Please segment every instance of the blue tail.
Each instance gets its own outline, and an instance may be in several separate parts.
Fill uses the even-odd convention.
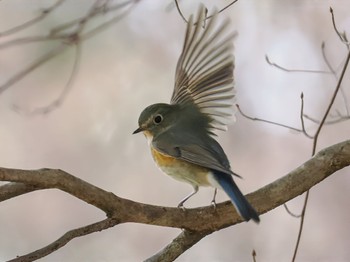
[[[251,219],[257,223],[260,221],[259,217],[257,213],[254,208],[253,208],[239,189],[235,183],[231,175],[224,173],[219,171],[213,170],[212,174],[215,179],[222,188],[230,198],[236,209],[241,216],[247,221]]]

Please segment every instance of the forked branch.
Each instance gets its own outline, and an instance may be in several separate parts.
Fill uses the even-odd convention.
[[[229,201],[218,204],[215,210],[212,206],[184,210],[180,209],[148,205],[121,198],[71,175],[61,170],[48,169],[32,170],[25,170],[0,168],[0,181],[7,181],[11,183],[0,186],[0,201],[4,201],[16,196],[28,193],[35,190],[55,188],[68,193],[77,198],[105,212],[108,218],[105,222],[98,222],[96,228],[92,225],[86,226],[92,230],[79,229],[75,229],[68,239],[65,235],[51,244],[30,254],[30,260],[26,260],[24,256],[17,257],[12,261],[30,261],[40,258],[53,252],[75,238],[101,230],[101,224],[109,226],[130,222],[177,228],[185,230],[168,246],[150,259],[149,261],[172,261],[207,235],[224,228],[243,222]],[[248,199],[261,215],[277,207],[303,193],[335,172],[350,165],[350,139],[329,147],[321,151],[312,158],[285,176],[248,195]]]

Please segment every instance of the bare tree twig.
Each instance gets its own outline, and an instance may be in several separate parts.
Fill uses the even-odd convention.
[[[35,36],[21,37],[13,39],[0,43],[0,49],[4,49],[17,46],[17,45],[28,44],[36,42],[42,42],[60,40],[61,40],[67,37],[65,36],[50,36],[44,35],[42,36],[38,35],[40,36]]]
[[[77,26],[81,23],[86,23],[95,18],[102,15],[106,15],[107,14],[115,11],[119,11],[127,6],[136,4],[141,0],[127,0],[123,2],[121,2],[112,6],[108,6],[104,3],[101,7],[99,4],[99,1],[97,0],[90,9],[88,13],[84,16],[73,20],[58,26],[54,28],[50,31],[50,35],[54,36]]]
[[[290,210],[287,205],[288,204],[285,204],[283,205],[285,209],[289,215],[295,218],[300,218],[301,217],[301,213],[300,215],[297,215]]]
[[[120,14],[119,14],[112,18],[108,21],[92,29],[85,33],[81,36],[81,39],[84,40],[88,39],[94,36],[98,33],[107,28],[115,23],[119,21],[123,18],[128,14],[129,14],[132,9],[135,6],[131,5],[127,10]],[[139,0],[134,0],[133,2],[135,5],[138,1]]]
[[[33,71],[54,57],[58,55],[68,47],[69,46],[65,44],[61,44],[56,47],[39,58],[34,62],[27,67],[20,71],[14,75],[6,82],[2,85],[0,87],[0,94],[2,93],[15,83],[21,80],[22,79],[31,72]]]
[[[294,131],[303,133],[303,131],[304,130],[293,127],[279,123],[268,120],[263,119],[249,116],[243,112],[238,104],[236,104],[236,108],[237,107],[239,112],[243,117],[253,121],[256,121],[261,122],[278,126],[289,129]]]
[[[5,31],[1,32],[0,33],[0,37],[7,36],[18,32],[28,28],[29,27],[39,22],[44,19],[53,11],[61,5],[65,0],[57,0],[53,5],[49,7],[42,10],[40,15],[20,25],[14,27]]]
[[[350,50],[347,55],[345,63],[334,92],[330,102],[323,117],[317,130],[314,137],[314,141],[313,145],[312,154],[313,156],[315,153],[319,135],[326,120],[333,105],[341,86],[346,70],[347,70],[350,58]]]
[[[71,89],[72,89],[75,78],[77,76],[79,68],[81,58],[82,48],[81,44],[78,40],[75,46],[75,57],[72,69],[69,77],[66,84],[58,98],[57,98],[53,101],[47,105],[42,107],[39,107],[31,111],[30,111],[23,109],[18,105],[13,104],[13,109],[17,112],[28,115],[45,114],[47,114],[61,105]]]
[[[72,35],[76,34],[77,30],[75,28],[81,28],[81,24],[85,24],[92,21],[94,19],[99,16],[107,14],[117,10],[118,11],[123,8],[129,5],[132,7],[134,3],[135,4],[139,2],[139,0],[129,0],[107,8],[102,8],[96,5],[99,1],[97,0],[93,6],[85,16],[78,18],[55,27],[51,29],[49,33],[44,35],[24,37],[21,37],[13,39],[0,43],[0,49],[11,47],[21,44],[27,44],[35,42],[41,42],[46,41],[59,40],[64,41]],[[105,28],[117,21],[120,19],[110,19],[114,21],[105,22],[98,26],[97,27]],[[89,32],[95,30],[91,28]],[[122,13],[121,18],[125,16]],[[96,9],[92,9],[95,5]],[[66,33],[63,31],[67,31]]]
[[[176,8],[179,14],[186,24],[187,23],[188,23],[187,19],[185,17],[182,12],[180,7],[179,6],[178,0],[174,0]],[[218,11],[218,13],[220,13],[224,11],[237,2],[239,1],[237,0],[235,0],[233,1]],[[213,17],[212,16],[211,14],[210,16],[206,16],[205,21]]]
[[[220,13],[224,11],[237,2],[239,1],[237,0],[235,0],[233,1],[221,9],[220,9],[218,13]]]
[[[310,70],[302,69],[304,70],[298,69],[288,69],[284,67],[280,66],[280,65],[273,62],[269,59],[268,55],[265,55],[265,59],[266,61],[269,65],[286,72],[306,73],[328,74],[332,73],[331,72],[320,70]]]
[[[179,0],[176,0],[174,1],[178,12],[183,20],[186,22],[184,23],[188,23],[187,19],[185,18],[179,6],[178,1]]]
[[[305,128],[304,119],[304,112],[303,114],[304,108],[304,96],[302,92],[300,97],[301,99],[301,103],[300,118],[302,127],[302,131],[304,135],[308,138],[314,139],[313,138],[313,136],[309,135],[306,130]]]
[[[309,135],[305,130],[304,117],[310,119],[310,118],[305,115],[303,111],[304,106],[303,95],[302,93],[301,98],[301,109],[300,116],[302,127],[302,131],[308,138],[312,138],[313,142],[312,155],[316,154],[315,153],[319,135],[321,131],[323,126],[326,124],[326,120],[329,115],[331,107],[333,106],[334,102],[339,90],[341,90],[346,107],[348,113],[348,109],[347,100],[343,91],[341,88],[341,84],[345,73],[348,66],[350,55],[350,51],[345,62],[339,79],[338,80],[337,85],[330,102],[324,115],[321,121],[319,121],[319,126],[314,136]],[[319,73],[331,73],[337,78],[335,71],[329,62],[325,53],[325,45],[326,44],[322,43],[322,53],[326,64],[330,71],[331,72],[327,72],[315,70],[293,70],[287,69],[277,64],[270,61],[267,55],[265,57],[268,64],[286,72],[296,72]],[[306,209],[310,192],[307,190],[301,215],[301,220],[297,240],[293,255],[292,261],[295,261],[300,241],[304,223]],[[331,9],[333,25],[337,33],[340,38],[345,44],[344,39],[347,41],[346,34],[340,34],[335,25],[333,13],[332,9]],[[261,121],[285,127],[286,126],[280,124],[260,119],[249,117],[245,115],[239,110],[242,115],[249,119]],[[348,120],[348,117],[340,117],[340,118],[332,123]],[[284,205],[288,213],[294,216],[288,209],[287,205]],[[300,131],[293,128],[294,131]],[[318,122],[317,121],[313,119],[314,122]]]
[[[325,47],[325,42],[322,42],[321,49],[323,58],[325,63],[334,77],[337,82],[339,80],[337,76],[337,74],[335,70],[328,59],[326,54]],[[347,116],[350,116],[349,109],[348,100],[345,92],[342,87],[341,89],[340,87],[341,94],[343,99],[344,105],[346,112]]]
[[[328,59],[326,54],[325,47],[325,45],[326,47],[325,42],[322,42],[321,46],[321,50],[323,59],[331,73],[336,77],[336,72]]]
[[[101,221],[82,227],[71,230],[67,232],[61,237],[47,246],[22,256],[19,256],[7,262],[30,262],[44,257],[61,248],[71,241],[72,239],[83,236],[100,231],[107,229],[114,226],[118,224],[118,221],[112,218],[108,218]]]
[[[330,125],[346,121],[350,120],[350,116],[338,116],[338,118],[337,119],[325,121],[324,125]],[[303,116],[310,121],[311,121],[317,124],[320,124],[320,120],[317,120],[317,119],[310,116],[306,114],[303,115]]]
[[[256,255],[257,255],[255,250],[253,248],[252,254],[253,262],[256,262]]]
[[[334,14],[333,8],[331,6],[330,8],[330,12],[331,14],[333,27],[336,33],[341,41],[342,42],[346,45],[346,46],[349,51],[350,45],[350,44],[348,40],[345,32],[341,33],[340,32],[337,27],[336,24]]]
[[[318,140],[318,138],[326,120],[333,105],[341,86],[346,70],[347,70],[350,58],[350,50],[347,55],[345,63],[337,84],[328,106],[324,115],[314,136],[313,142],[312,155],[314,155],[315,154]],[[300,225],[296,244],[293,256],[292,261],[295,261],[299,246],[305,218],[305,214],[307,206],[309,195],[309,189],[306,193],[304,204],[302,211],[302,213]]]

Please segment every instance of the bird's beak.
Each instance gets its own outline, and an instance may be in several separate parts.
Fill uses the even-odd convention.
[[[132,134],[136,134],[140,132],[144,131],[144,128],[140,127],[136,129]]]

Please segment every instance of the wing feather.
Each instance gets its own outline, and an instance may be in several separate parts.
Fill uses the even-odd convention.
[[[180,135],[175,130],[158,136],[157,139],[153,140],[152,145],[155,149],[167,155],[201,166],[228,174],[241,177],[231,170],[229,162],[226,155],[218,142],[213,138],[206,134],[203,137],[197,134],[194,136],[188,133],[184,133]]]
[[[233,34],[228,34],[229,21],[227,20],[218,25],[218,16],[216,11],[210,19],[206,20],[206,8],[202,5],[195,20],[192,15],[188,21],[183,48],[176,68],[175,85],[171,100],[171,104],[184,104],[191,103],[196,105],[200,112],[208,115],[210,122],[208,126],[215,129],[226,130],[226,125],[232,120],[233,114],[233,107],[235,95],[233,76],[234,65],[233,48]]]

